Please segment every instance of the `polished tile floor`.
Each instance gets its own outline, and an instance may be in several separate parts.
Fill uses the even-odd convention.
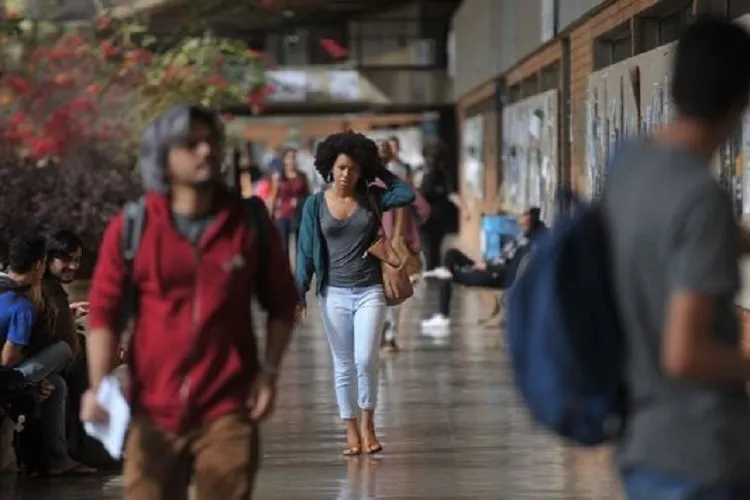
[[[327,346],[314,311],[297,335],[286,364],[282,384],[282,394],[277,413],[264,429],[264,461],[256,498],[263,500],[363,500],[367,499],[534,500],[619,500],[619,495],[606,450],[585,451],[568,448],[541,430],[534,429],[514,393],[499,330],[477,327],[476,320],[484,314],[482,303],[476,292],[461,291],[455,295],[455,321],[448,336],[424,336],[419,333],[419,319],[434,311],[436,290],[422,288],[405,308],[402,318],[402,353],[383,358],[381,375],[379,421],[385,453],[377,458],[342,458],[338,452],[344,442],[334,402]],[[119,496],[120,481],[118,477],[90,479],[21,482],[7,476],[0,479],[0,499],[75,500],[113,499]]]

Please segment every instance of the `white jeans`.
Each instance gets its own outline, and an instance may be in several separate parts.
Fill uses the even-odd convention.
[[[382,328],[386,306],[382,285],[352,288],[327,287],[319,297],[319,305],[324,328],[331,350],[333,361],[336,396],[341,419],[356,419],[360,410],[375,410],[377,402],[379,359],[379,352]]]

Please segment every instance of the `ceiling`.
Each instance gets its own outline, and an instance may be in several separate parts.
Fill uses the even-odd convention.
[[[404,0],[271,0],[267,2],[260,0],[140,0],[161,3],[151,9],[151,22],[155,29],[161,32],[170,31],[184,24],[187,19],[198,19],[203,26],[207,25],[214,31],[220,34],[230,35],[262,29],[276,29],[288,25],[295,25],[315,23],[322,21],[330,22],[336,19],[352,19],[373,12],[405,4]],[[443,0],[431,0],[438,3]]]

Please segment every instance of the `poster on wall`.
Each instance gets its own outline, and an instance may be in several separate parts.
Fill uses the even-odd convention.
[[[742,181],[742,212],[743,218],[750,216],[750,112],[746,112],[743,118],[742,130],[742,144],[740,154],[738,161],[739,174]]]
[[[462,152],[461,157],[462,173],[461,178],[466,191],[471,197],[480,200],[484,198],[484,190],[485,170],[483,158],[484,122],[484,115],[475,115],[465,120],[462,133]]]
[[[503,176],[506,210],[516,213],[520,213],[532,207],[539,207],[545,223],[552,223],[555,216],[555,194],[557,190],[559,169],[558,154],[558,92],[553,90],[530,97],[506,107],[503,112]]]

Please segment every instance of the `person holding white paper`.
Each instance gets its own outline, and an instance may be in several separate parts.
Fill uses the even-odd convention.
[[[147,128],[142,139],[140,168],[147,194],[143,203],[145,219],[131,274],[122,253],[125,215],[116,215],[105,232],[93,278],[87,342],[91,389],[82,397],[81,420],[102,424],[108,420],[102,405],[116,405],[117,396],[109,403],[105,379],[114,367],[124,294],[130,278],[138,293],[136,320],[129,351],[131,423],[125,450],[124,487],[126,500],[161,500],[187,498],[188,485],[194,480],[197,500],[246,500],[251,498],[256,473],[259,466],[258,425],[273,411],[276,394],[276,377],[293,328],[298,297],[287,258],[267,212],[227,189],[221,182],[221,152],[225,135],[215,112],[192,106],[179,106],[166,112]],[[258,361],[250,307],[254,294],[268,314],[265,360]],[[122,411],[109,416],[112,427],[101,435],[117,440],[114,418],[121,419]]]

